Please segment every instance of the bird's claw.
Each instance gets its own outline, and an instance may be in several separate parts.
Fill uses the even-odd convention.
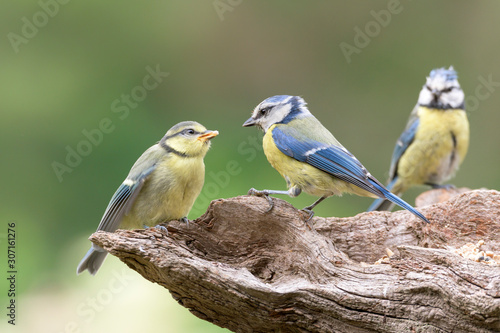
[[[308,207],[305,207],[305,208],[301,210],[309,215],[307,219],[306,218],[305,223],[309,228],[309,229],[313,229],[311,224],[309,223],[312,218],[314,215],[315,214],[313,210]]]
[[[183,217],[179,220],[182,222],[186,223],[187,227],[189,227],[189,221],[187,217]]]
[[[167,235],[169,234],[168,229],[164,226],[159,224],[153,227],[150,227],[146,225],[144,225],[144,228],[147,229],[154,228],[160,231],[162,231],[166,233]]]
[[[274,207],[274,203],[272,199],[272,197],[270,197],[269,192],[265,190],[260,191],[255,189],[256,188],[252,188],[248,191],[248,195],[254,196],[265,197],[267,200],[269,204],[269,208],[266,211],[266,213],[270,212],[273,208]]]
[[[306,222],[309,222],[315,214],[314,211],[313,211],[307,207],[301,210],[305,212],[309,215],[307,219],[306,218]]]
[[[265,195],[266,199],[267,199],[269,204],[269,208],[266,211],[266,213],[269,213],[274,207],[274,202],[270,196],[269,195]]]
[[[254,196],[262,196],[264,191],[259,191],[254,188],[250,188],[247,194],[247,195]]]
[[[160,225],[156,225],[154,228],[158,230],[160,230],[164,232],[168,235],[168,229],[164,226]]]

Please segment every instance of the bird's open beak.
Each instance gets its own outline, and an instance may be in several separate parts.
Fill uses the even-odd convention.
[[[244,122],[245,123],[241,126],[246,127],[254,126],[256,124],[255,119],[253,119],[252,117],[250,118]]]
[[[216,130],[214,131],[207,131],[204,133],[198,136],[197,140],[204,142],[205,142],[210,139],[218,135],[220,133]]]

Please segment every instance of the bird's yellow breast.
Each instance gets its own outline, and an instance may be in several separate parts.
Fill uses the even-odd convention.
[[[149,226],[154,226],[159,223],[181,218],[186,217],[200,192],[203,186],[204,180],[205,168],[202,157],[193,157],[187,158],[171,154],[170,156],[162,160],[150,177],[146,181],[129,214],[124,218],[121,228],[142,228],[144,225]]]
[[[414,140],[400,159],[398,166],[398,175],[400,179],[400,183],[404,183],[406,187],[416,184],[432,183],[439,184],[451,178],[463,160],[467,152],[469,143],[469,124],[465,111],[461,109],[446,110],[432,109],[420,106],[418,110],[419,124]]]

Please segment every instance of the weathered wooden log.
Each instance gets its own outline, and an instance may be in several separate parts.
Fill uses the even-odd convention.
[[[188,225],[177,221],[168,222],[168,233],[155,228],[144,230],[120,230],[115,233],[97,232],[90,239],[120,259],[147,279],[168,289],[176,300],[198,317],[237,332],[500,332],[500,266],[492,260],[477,262],[454,253],[452,249],[483,240],[483,249],[500,254],[500,193],[496,191],[477,190],[460,194],[445,202],[419,208],[432,223],[427,225],[406,211],[362,213],[350,218],[331,218],[313,217],[311,229],[304,222],[305,214],[281,199],[274,198],[274,209],[267,213],[268,202],[264,198],[244,196],[213,201],[205,214]],[[378,264],[373,263],[386,254],[386,247],[395,253]]]

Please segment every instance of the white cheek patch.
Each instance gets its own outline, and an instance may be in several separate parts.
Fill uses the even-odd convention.
[[[285,104],[277,106],[276,107],[272,109],[270,113],[264,117],[265,125],[265,130],[266,130],[273,124],[281,122],[289,113],[290,113],[292,104]]]
[[[428,105],[433,99],[432,93],[425,87],[421,90],[418,100],[418,104],[421,105]]]
[[[461,106],[464,102],[464,92],[460,89],[454,89],[448,93],[445,93],[441,95],[440,100],[445,104],[449,104],[452,108],[456,108]]]

